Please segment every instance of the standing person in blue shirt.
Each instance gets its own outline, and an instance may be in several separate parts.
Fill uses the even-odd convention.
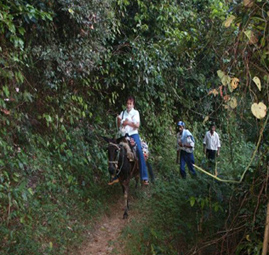
[[[180,173],[183,179],[187,178],[186,177],[185,165],[186,163],[190,172],[193,176],[196,176],[196,172],[195,172],[193,164],[195,163],[193,154],[195,142],[194,141],[193,135],[191,133],[188,129],[185,129],[185,124],[183,121],[179,121],[177,125],[178,125],[178,129],[179,131],[177,134],[177,154],[178,152],[177,161],[178,163],[178,157],[180,154]]]
[[[144,185],[148,185],[149,184],[148,179],[147,168],[142,149],[139,135],[138,130],[140,126],[140,115],[138,111],[134,109],[135,101],[134,97],[130,95],[127,99],[126,110],[122,111],[120,115],[117,118],[117,124],[119,129],[123,132],[132,138],[133,138],[137,145],[137,151],[139,162],[140,173],[140,177]]]

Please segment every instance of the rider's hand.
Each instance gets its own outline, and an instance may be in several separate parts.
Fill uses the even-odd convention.
[[[124,125],[122,126],[130,125],[130,121],[127,119],[125,119],[122,124]]]

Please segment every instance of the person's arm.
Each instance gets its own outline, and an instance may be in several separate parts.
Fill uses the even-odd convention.
[[[183,147],[190,148],[194,148],[194,143],[191,137],[189,135],[187,138],[187,143],[183,145]]]
[[[219,136],[217,133],[217,149],[218,147],[217,152],[217,156],[221,155],[220,154],[220,148],[221,146]]]
[[[206,146],[207,145],[203,144],[203,150],[206,155]]]
[[[138,129],[140,125],[140,122],[134,122],[127,119],[122,123],[124,125],[122,126],[127,126],[127,125],[136,129]]]
[[[118,115],[117,118],[117,128],[119,129],[121,125],[121,120],[122,120],[120,115]]]
[[[203,150],[206,155],[206,133],[203,140]]]
[[[191,148],[192,148],[194,147],[189,144],[185,144],[183,145],[182,146],[182,147]]]
[[[176,163],[179,163],[180,153],[180,146],[179,148],[180,144],[179,146],[180,139],[180,135],[181,134],[177,133],[176,142],[176,148],[177,154],[176,159]]]
[[[120,115],[117,116],[117,126],[119,130],[122,124],[121,121],[122,123],[123,114],[124,116],[124,112],[123,110],[120,114]]]

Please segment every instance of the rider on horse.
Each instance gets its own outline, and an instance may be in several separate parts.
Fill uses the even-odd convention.
[[[141,180],[144,185],[148,185],[149,184],[148,179],[147,168],[145,160],[142,149],[140,138],[138,132],[138,131],[140,124],[140,116],[138,111],[134,109],[135,100],[133,96],[129,96],[127,99],[126,110],[122,111],[120,115],[117,118],[117,126],[121,132],[121,136],[129,137],[129,140],[131,145],[135,142],[137,149],[137,154],[139,162],[140,176]],[[112,184],[118,182],[118,178],[114,178],[109,184],[111,185]]]

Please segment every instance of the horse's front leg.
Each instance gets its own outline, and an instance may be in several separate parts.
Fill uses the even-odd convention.
[[[139,174],[135,176],[135,182],[136,182],[135,186],[136,190],[138,188],[139,178]]]
[[[127,219],[128,217],[129,203],[128,199],[129,191],[129,182],[125,185],[123,185],[124,197],[124,210],[123,219]]]

